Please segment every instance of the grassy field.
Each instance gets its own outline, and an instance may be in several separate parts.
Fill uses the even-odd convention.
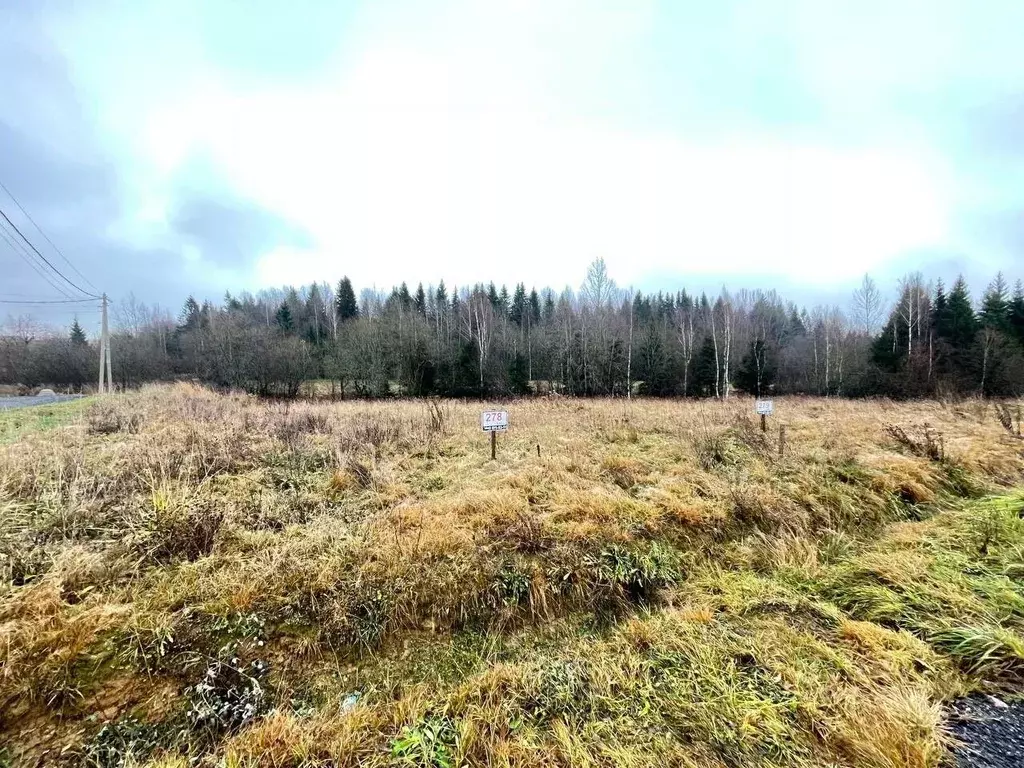
[[[83,399],[66,401],[58,403],[0,411],[0,444],[12,443],[24,434],[55,428],[82,421],[90,400],[84,397]]]
[[[512,430],[500,436],[497,462],[478,426],[480,403],[270,403],[177,384],[93,400],[73,419],[28,418],[0,444],[0,746],[0,765],[187,766],[465,766],[936,766],[947,752],[942,703],[974,690],[1019,693],[1024,682],[1024,446],[1004,428],[990,405],[779,399],[769,434],[761,434],[751,403],[544,399],[510,403]],[[780,457],[777,424],[787,425],[785,455]]]

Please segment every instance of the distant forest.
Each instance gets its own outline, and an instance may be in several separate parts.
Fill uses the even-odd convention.
[[[576,396],[633,394],[656,396],[728,397],[736,393],[911,397],[942,396],[1014,396],[1024,394],[1024,291],[1019,280],[1012,290],[1001,273],[975,298],[962,278],[949,287],[912,273],[900,281],[895,304],[889,304],[873,280],[866,276],[846,307],[800,307],[771,291],[721,291],[719,295],[627,292],[615,286],[602,259],[592,263],[579,290],[554,291],[479,284],[469,287],[399,285],[389,293],[356,290],[349,280],[226,297],[218,304],[187,299],[178,317],[128,298],[112,308],[112,347],[115,384],[131,388],[149,381],[194,378],[263,395],[295,396],[304,380],[326,379],[339,396],[500,396],[555,392]],[[88,339],[76,321],[69,332],[45,332],[29,317],[9,317],[0,333],[0,383],[80,388],[95,384],[98,373],[98,339]]]

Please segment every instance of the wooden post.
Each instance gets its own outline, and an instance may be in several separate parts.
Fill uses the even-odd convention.
[[[784,459],[785,451],[786,429],[784,424],[779,426],[779,457]]]
[[[492,430],[490,433],[491,441],[491,460],[496,460],[496,431]]]
[[[536,449],[538,458],[541,457],[541,448],[540,444],[537,444]]]
[[[1022,436],[1022,429],[1021,425],[1022,417],[1022,410],[1019,404],[1017,407],[1017,436],[1020,437]]]
[[[761,430],[763,433],[767,432],[767,423],[765,414],[761,414],[760,418],[761,420]]]

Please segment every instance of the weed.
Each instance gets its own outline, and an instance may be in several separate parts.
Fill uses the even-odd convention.
[[[117,768],[140,763],[148,758],[153,751],[167,742],[168,733],[165,728],[131,718],[127,718],[105,724],[88,744],[85,750],[85,764],[94,768]]]
[[[450,719],[442,717],[434,717],[422,720],[411,726],[405,726],[402,730],[391,742],[390,754],[399,764],[427,768],[457,768],[456,756],[459,746],[459,738],[455,725]]]
[[[116,399],[103,399],[93,403],[87,412],[87,429],[90,434],[99,435],[108,435],[118,433],[136,434],[140,430],[143,420],[143,414],[121,399]]]
[[[500,603],[508,608],[524,604],[529,598],[532,580],[529,574],[512,566],[507,566],[497,573],[493,589]]]
[[[934,432],[926,423],[921,429],[921,438],[912,438],[901,426],[894,424],[885,424],[885,432],[900,445],[904,447],[914,455],[930,459],[937,462],[943,461],[945,457],[944,440],[943,435]]]
[[[187,717],[192,726],[214,734],[233,731],[251,722],[270,708],[270,699],[261,681],[269,671],[267,663],[259,659],[246,663],[239,657],[229,655],[234,647],[230,645],[221,650],[221,655],[227,658],[212,660],[206,669],[202,679],[186,690],[186,697],[189,703]]]

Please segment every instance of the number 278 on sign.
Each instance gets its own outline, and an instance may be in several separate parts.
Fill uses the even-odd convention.
[[[509,422],[508,417],[508,411],[484,411],[481,415],[481,429],[486,432],[495,431],[507,431]]]

